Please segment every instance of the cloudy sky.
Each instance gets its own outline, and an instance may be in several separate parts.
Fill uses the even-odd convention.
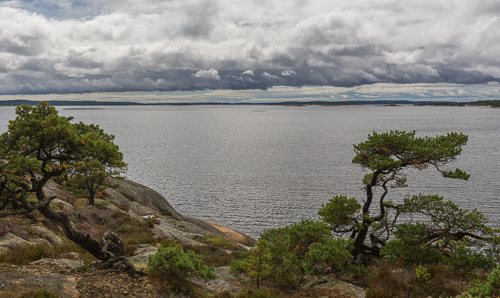
[[[210,1],[198,0],[28,0],[23,1],[0,1],[0,99],[78,99],[146,101],[257,101],[301,99],[305,100],[369,100],[373,99],[448,100],[500,99],[500,0],[426,0],[412,1],[390,0],[214,0]]]

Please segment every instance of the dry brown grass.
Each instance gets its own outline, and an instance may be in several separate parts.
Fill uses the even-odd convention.
[[[467,285],[460,280],[453,271],[446,266],[442,265],[428,265],[424,266],[430,275],[428,279],[418,279],[415,273],[415,268],[409,268],[391,267],[387,265],[378,269],[368,284],[367,298],[401,298],[437,297],[454,297],[460,294],[467,289]]]
[[[85,263],[89,263],[97,259],[80,247],[74,243],[68,242],[59,247],[55,247],[44,244],[30,245],[22,245],[17,248],[0,254],[0,263],[6,263],[20,266],[25,265],[43,258],[58,258],[58,256],[64,253],[73,252],[79,253],[79,259]]]

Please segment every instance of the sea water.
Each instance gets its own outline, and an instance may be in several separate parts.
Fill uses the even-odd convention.
[[[363,200],[362,168],[351,162],[354,156],[353,145],[367,139],[368,134],[393,130],[416,131],[418,136],[433,136],[454,131],[469,134],[469,141],[456,161],[448,169],[460,168],[472,175],[468,182],[442,178],[433,168],[407,171],[409,188],[390,190],[389,200],[400,202],[404,197],[419,193],[440,195],[455,202],[462,208],[477,208],[490,218],[493,225],[500,226],[500,185],[498,178],[500,167],[500,109],[461,107],[378,106],[374,105],[327,107],[318,106],[296,107],[274,106],[201,106],[139,106],[79,107],[57,107],[61,115],[74,117],[76,121],[99,124],[105,131],[114,135],[128,165],[127,178],[150,187],[159,192],[181,213],[225,225],[255,237],[265,229],[281,226],[305,219],[316,219],[318,209],[333,196],[343,194]],[[6,130],[8,121],[14,118],[14,107],[0,107],[0,131]]]

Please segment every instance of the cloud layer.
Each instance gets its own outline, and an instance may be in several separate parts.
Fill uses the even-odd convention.
[[[500,3],[496,1],[443,0],[397,1],[384,0],[374,1],[305,1],[301,0],[271,1],[202,0],[164,1],[157,0],[135,1],[100,0],[72,1],[43,0],[39,1],[0,1],[0,94],[32,94],[143,91],[185,91],[215,89],[266,89],[277,86],[327,86],[348,87],[379,83],[407,84],[412,83],[434,84],[439,83],[474,84],[500,81]]]

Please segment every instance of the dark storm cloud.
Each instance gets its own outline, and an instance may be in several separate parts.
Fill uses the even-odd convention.
[[[228,70],[222,71],[210,70],[202,71],[184,70],[142,71],[131,74],[117,74],[112,76],[92,75],[77,78],[58,74],[39,76],[9,75],[5,82],[17,82],[17,87],[9,90],[9,86],[0,84],[3,94],[40,94],[53,93],[57,94],[74,93],[140,91],[190,91],[212,89],[230,89],[234,90],[257,89],[265,90],[277,86],[284,86],[301,87],[311,85],[349,87],[377,83],[389,83],[406,84],[415,82],[432,83],[482,84],[482,83],[500,80],[490,76],[485,76],[478,72],[467,72],[462,70],[444,69],[437,70],[438,76],[430,76],[414,71],[394,67],[386,69],[386,75],[382,76],[357,70],[338,69],[322,67],[310,67],[304,65],[298,68],[283,70],[255,70],[253,75],[243,75],[241,70]]]
[[[18,68],[21,70],[25,70],[37,72],[47,72],[51,73],[55,72],[54,64],[53,61],[46,59],[41,59],[31,58],[27,60]]]
[[[436,1],[402,2],[390,0],[364,1],[242,1],[196,0],[174,1],[90,0],[86,1],[56,0],[0,1],[0,94],[29,94],[146,91],[186,91],[212,89],[267,89],[278,86],[327,86],[350,87],[380,83],[408,84],[427,83],[481,84],[499,81],[500,73],[500,20],[497,16],[500,6],[492,1]]]

